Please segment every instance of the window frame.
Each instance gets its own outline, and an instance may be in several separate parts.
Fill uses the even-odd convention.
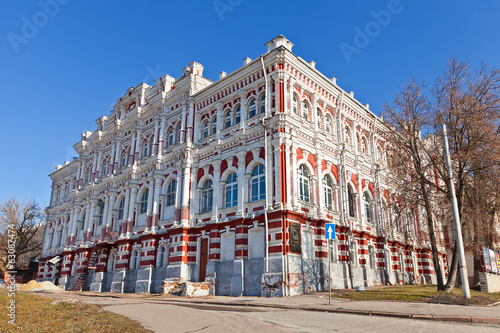
[[[305,164],[301,164],[299,167],[298,171],[299,191],[299,199],[302,201],[309,203],[311,202],[311,181],[310,177],[311,177],[309,170]]]
[[[172,179],[167,185],[167,190],[165,200],[165,206],[167,207],[175,205],[176,190],[177,184],[176,179]]]
[[[231,172],[226,179],[225,194],[225,207],[228,208],[236,206],[238,202],[238,178],[236,172]]]
[[[264,164],[260,163],[253,167],[250,183],[251,183],[251,202],[255,202],[257,201],[264,200],[266,196],[265,185],[265,169]]]
[[[212,211],[213,207],[213,182],[211,179],[207,179],[203,184],[201,191],[200,209],[200,213],[206,213]]]
[[[141,197],[139,210],[139,214],[143,214],[147,213],[149,194],[149,189],[147,188],[142,192]]]

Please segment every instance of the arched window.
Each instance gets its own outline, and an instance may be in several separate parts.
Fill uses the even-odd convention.
[[[102,175],[100,176],[106,176],[108,172],[108,161],[105,160],[103,164],[102,171]]]
[[[203,129],[203,138],[205,138],[209,136],[210,135],[209,130],[209,124],[208,120],[205,120],[203,123],[202,127]]]
[[[225,197],[225,206],[228,207],[232,207],[236,205],[237,205],[238,197],[238,188],[237,177],[236,173],[232,172],[228,177],[226,182]]]
[[[224,128],[228,128],[232,126],[232,121],[231,110],[227,110],[224,115]]]
[[[241,109],[240,105],[238,105],[235,110],[235,124],[239,124],[241,121]]]
[[[176,181],[175,179],[171,181],[170,182],[167,187],[166,202],[166,206],[171,206],[175,204],[175,199],[176,185]]]
[[[122,220],[124,218],[124,214],[125,198],[122,198],[119,202],[118,211],[118,215],[117,220]]]
[[[382,150],[379,146],[377,149],[377,158],[379,163],[382,164],[383,164],[383,155]]]
[[[177,140],[176,143],[180,143],[182,138],[181,123],[179,123],[176,129],[177,138],[175,139]]]
[[[145,189],[141,196],[140,205],[139,214],[143,214],[147,212],[147,208],[148,200],[149,189]]]
[[[104,202],[100,200],[99,199],[97,206],[98,204],[98,224],[100,227],[103,223],[104,204]]]
[[[345,129],[344,141],[349,145],[351,145],[352,140],[351,139],[351,132],[348,126],[346,126]]]
[[[296,94],[293,94],[292,107],[293,113],[298,114],[298,98]]]
[[[157,267],[166,267],[168,263],[168,254],[166,246],[162,246],[158,248],[157,259]]]
[[[263,114],[264,112],[265,114],[265,99],[266,101],[265,96],[265,94],[262,94],[260,97],[260,108],[259,113]]]
[[[257,109],[256,100],[254,99],[252,99],[249,104],[249,118],[250,118],[254,117],[257,113]]]
[[[329,115],[327,115],[325,119],[326,125],[325,123],[326,129],[326,131],[330,134],[332,134],[332,123],[331,119]]]
[[[265,199],[265,180],[264,165],[262,164],[258,164],[260,165],[255,166],[252,172],[251,183],[251,191],[252,189],[251,197],[251,201],[258,201],[264,199]]]
[[[298,173],[299,181],[299,196],[300,200],[302,200],[306,202],[310,202],[310,177],[309,172],[306,166],[304,164],[299,167]]]
[[[304,119],[309,120],[309,106],[308,102],[304,100],[302,103],[301,108],[301,114]]]
[[[363,136],[361,139],[360,150],[362,153],[367,154],[367,143],[365,138]]]
[[[86,217],[86,212],[85,210],[82,216],[82,219],[80,228],[83,232],[85,223]]]
[[[168,144],[169,146],[174,145],[175,141],[175,136],[173,128],[170,128],[168,131],[167,137],[168,139]]]
[[[212,134],[216,134],[217,132],[217,116],[214,116],[212,120]]]
[[[121,167],[125,167],[127,165],[128,159],[126,152],[125,151],[122,155],[121,160]]]
[[[325,207],[328,209],[332,210],[333,208],[333,182],[330,176],[326,175],[325,175],[323,179],[324,198],[325,202]]]
[[[206,180],[202,188],[201,197],[201,211],[202,213],[211,211],[212,209],[213,197],[213,190],[212,181],[210,180]]]
[[[150,154],[150,145],[149,140],[148,142],[147,140],[143,142],[143,157],[148,157]]]
[[[317,125],[318,129],[323,129],[323,116],[321,111],[319,110],[321,109],[317,109]]]
[[[61,190],[59,186],[56,191],[56,201],[59,201],[60,200],[60,196]]]
[[[370,223],[372,222],[373,215],[372,213],[370,196],[369,196],[368,192],[365,192],[363,196],[364,205],[365,209],[365,213],[366,221]]]
[[[356,217],[356,197],[354,192],[353,191],[351,186],[349,184],[348,186],[348,200],[349,216],[352,217]]]

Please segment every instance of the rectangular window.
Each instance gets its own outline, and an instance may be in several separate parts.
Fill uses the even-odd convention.
[[[333,240],[329,240],[330,244],[329,245],[329,258],[330,262],[334,263],[338,262],[338,247],[337,240],[335,239]]]

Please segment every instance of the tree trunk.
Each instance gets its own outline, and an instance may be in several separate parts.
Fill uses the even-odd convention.
[[[453,289],[455,285],[457,276],[458,268],[458,261],[459,263],[458,256],[458,247],[455,239],[455,241],[454,248],[452,257],[452,261],[449,270],[448,279],[446,285],[444,289],[447,292],[451,292]]]
[[[439,261],[439,253],[437,249],[437,245],[434,224],[432,217],[432,211],[427,193],[424,182],[421,180],[421,187],[424,200],[424,204],[426,212],[430,239],[431,243],[432,253],[434,268],[437,280],[437,285],[438,291],[444,290],[443,276],[442,273]]]

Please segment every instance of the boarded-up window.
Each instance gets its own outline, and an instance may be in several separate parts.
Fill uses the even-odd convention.
[[[248,259],[259,259],[264,258],[265,254],[265,245],[264,228],[254,228],[249,231],[248,238]]]
[[[221,240],[221,262],[232,261],[234,261],[235,257],[235,237],[234,233],[227,233],[222,235]]]
[[[302,255],[303,259],[313,259],[314,257],[314,245],[313,234],[312,232],[304,231],[302,237]]]

